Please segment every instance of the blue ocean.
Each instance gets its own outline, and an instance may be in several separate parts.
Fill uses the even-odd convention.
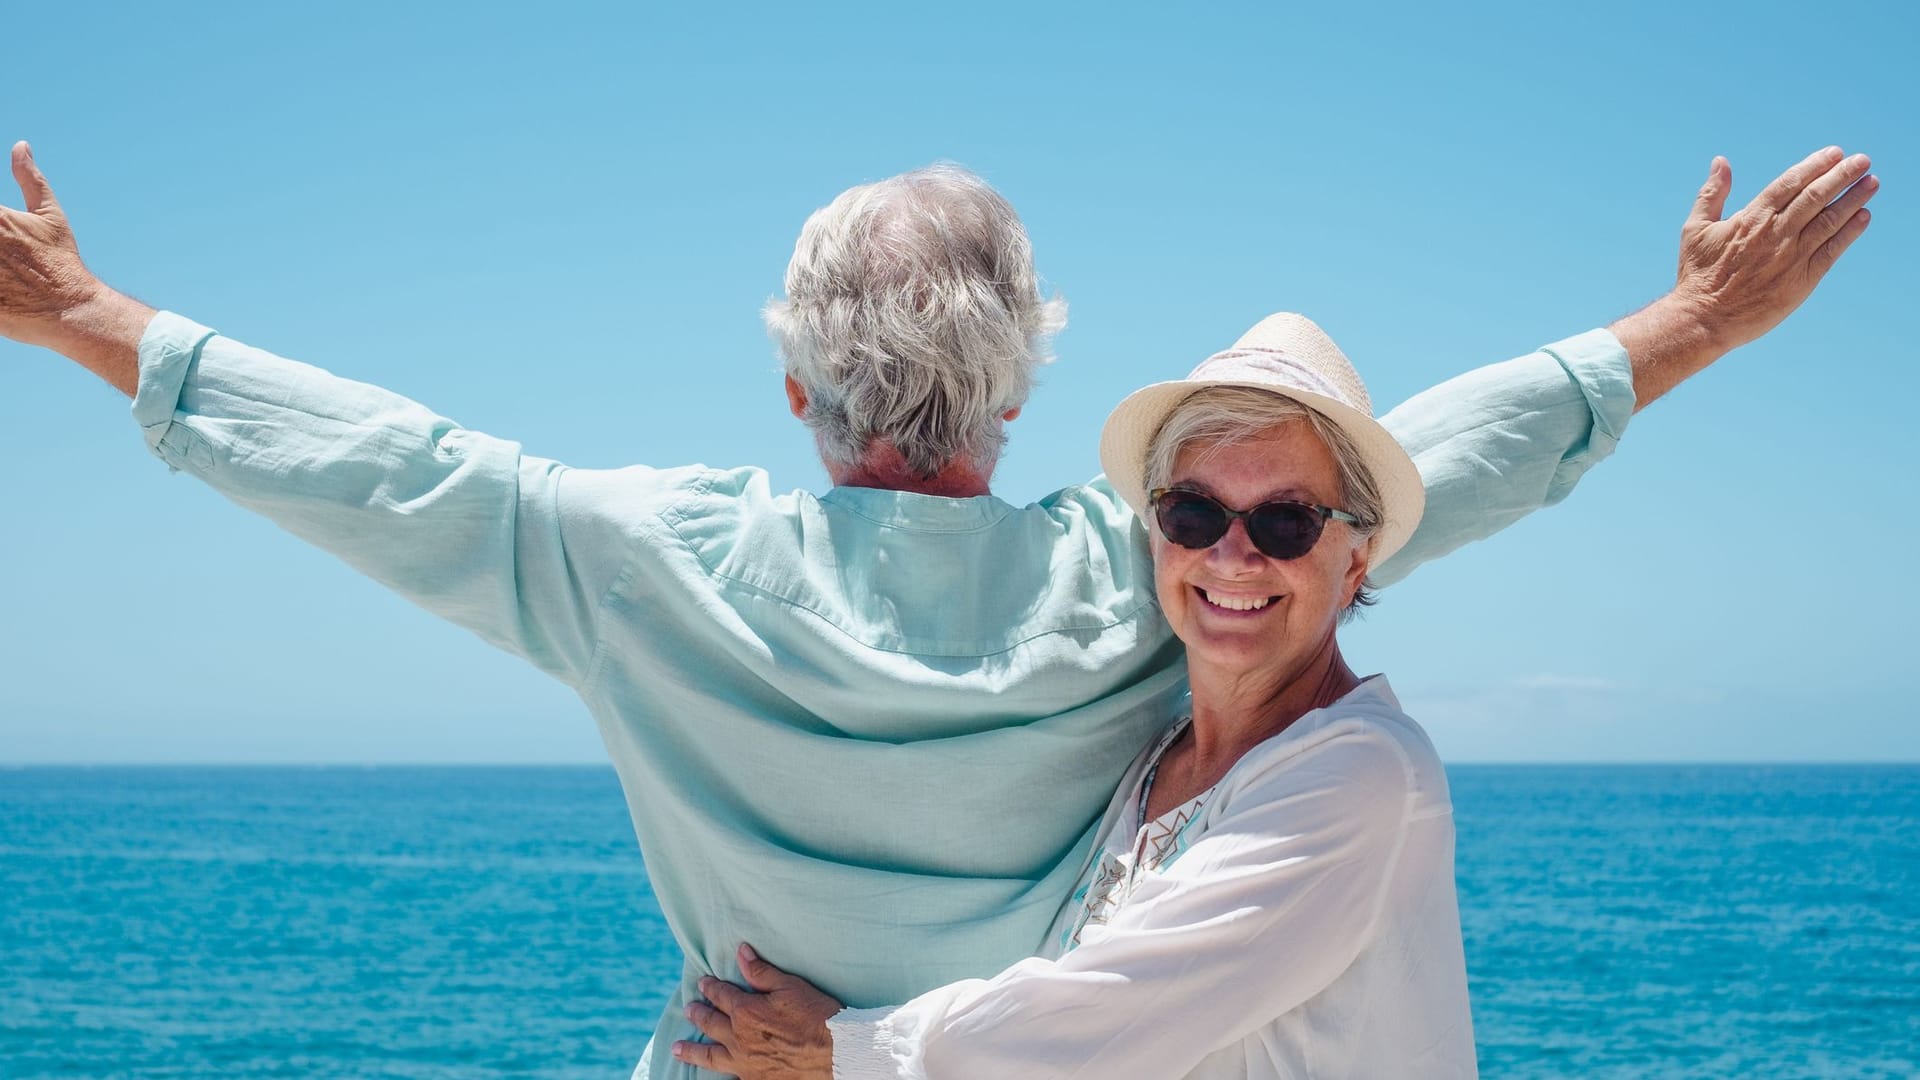
[[[97,768],[0,769],[0,1077],[624,1077],[637,1057],[679,963],[651,894],[610,768]],[[1920,1077],[1920,767],[1463,767],[1451,769],[1459,833],[1458,870],[1482,1073],[1490,1077]]]

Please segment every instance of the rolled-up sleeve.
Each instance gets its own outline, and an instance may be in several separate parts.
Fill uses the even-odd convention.
[[[1383,416],[1381,422],[1411,455],[1423,478],[1427,504],[1419,529],[1404,548],[1370,575],[1377,585],[1391,584],[1423,563],[1502,530],[1530,512],[1563,500],[1589,468],[1610,455],[1624,432],[1636,402],[1627,352],[1610,331],[1597,329],[1545,346],[1528,355],[1471,371],[1421,393]]]
[[[595,651],[597,604],[619,573],[621,543],[570,543],[571,533],[619,531],[618,523],[596,522],[593,508],[567,496],[570,469],[523,453],[517,443],[466,430],[409,399],[241,344],[174,313],[155,316],[139,344],[140,376],[132,411],[150,449],[173,469],[198,477],[241,506],[261,514],[413,601],[572,683],[583,676]]]
[[[1186,1075],[1203,1058],[1307,1002],[1345,971],[1376,933],[1389,883],[1402,855],[1413,787],[1407,759],[1390,738],[1358,728],[1335,736],[1245,784],[1216,823],[1162,874],[1147,878],[1109,923],[1061,958],[1025,960],[991,979],[952,983],[892,1009],[844,1010],[830,1020],[836,1077],[845,1080],[989,1077],[1028,1080],[1118,1076],[1175,1077]]]

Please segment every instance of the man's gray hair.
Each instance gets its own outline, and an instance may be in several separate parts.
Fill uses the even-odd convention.
[[[1377,532],[1385,520],[1384,501],[1374,475],[1346,432],[1324,415],[1278,393],[1249,387],[1210,387],[1191,394],[1171,411],[1150,442],[1146,465],[1146,485],[1149,491],[1167,486],[1181,451],[1192,444],[1205,444],[1204,453],[1210,455],[1250,439],[1279,424],[1304,420],[1328,449],[1336,464],[1340,490],[1336,507],[1358,518],[1360,523],[1346,526],[1360,539],[1367,540]],[[1342,617],[1350,618],[1360,608],[1375,603],[1373,584],[1365,579]]]
[[[806,221],[785,278],[786,297],[769,302],[763,315],[789,373],[808,394],[804,420],[814,431],[823,456],[842,465],[857,462],[876,438],[897,449],[916,476],[929,477],[958,460],[989,470],[1003,449],[1002,416],[1026,403],[1037,366],[1052,361],[1048,339],[1065,325],[1065,301],[1042,296],[1028,236],[1012,206],[981,178],[953,164],[938,164],[846,191]]]

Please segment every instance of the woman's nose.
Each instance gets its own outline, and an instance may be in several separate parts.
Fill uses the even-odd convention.
[[[1215,572],[1240,574],[1259,569],[1266,558],[1252,543],[1246,529],[1244,520],[1234,520],[1224,536],[1208,549],[1208,559]]]

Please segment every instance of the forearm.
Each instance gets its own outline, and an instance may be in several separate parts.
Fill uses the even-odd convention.
[[[45,335],[35,342],[76,361],[130,398],[134,396],[138,385],[140,340],[157,311],[149,306],[101,285],[95,297],[60,312],[46,323]]]
[[[1426,508],[1415,536],[1389,561],[1369,574],[1377,585],[1392,584],[1419,565],[1473,541],[1495,534],[1533,511],[1563,499],[1587,470],[1610,454],[1632,415],[1635,391],[1629,357],[1612,334],[1597,329],[1543,347],[1531,354],[1460,375],[1420,394],[1382,417],[1382,422],[1417,463],[1426,491]]]
[[[1729,352],[1722,336],[1714,331],[1710,317],[1699,306],[1671,293],[1618,320],[1609,327],[1628,354],[1632,375],[1636,413]]]

